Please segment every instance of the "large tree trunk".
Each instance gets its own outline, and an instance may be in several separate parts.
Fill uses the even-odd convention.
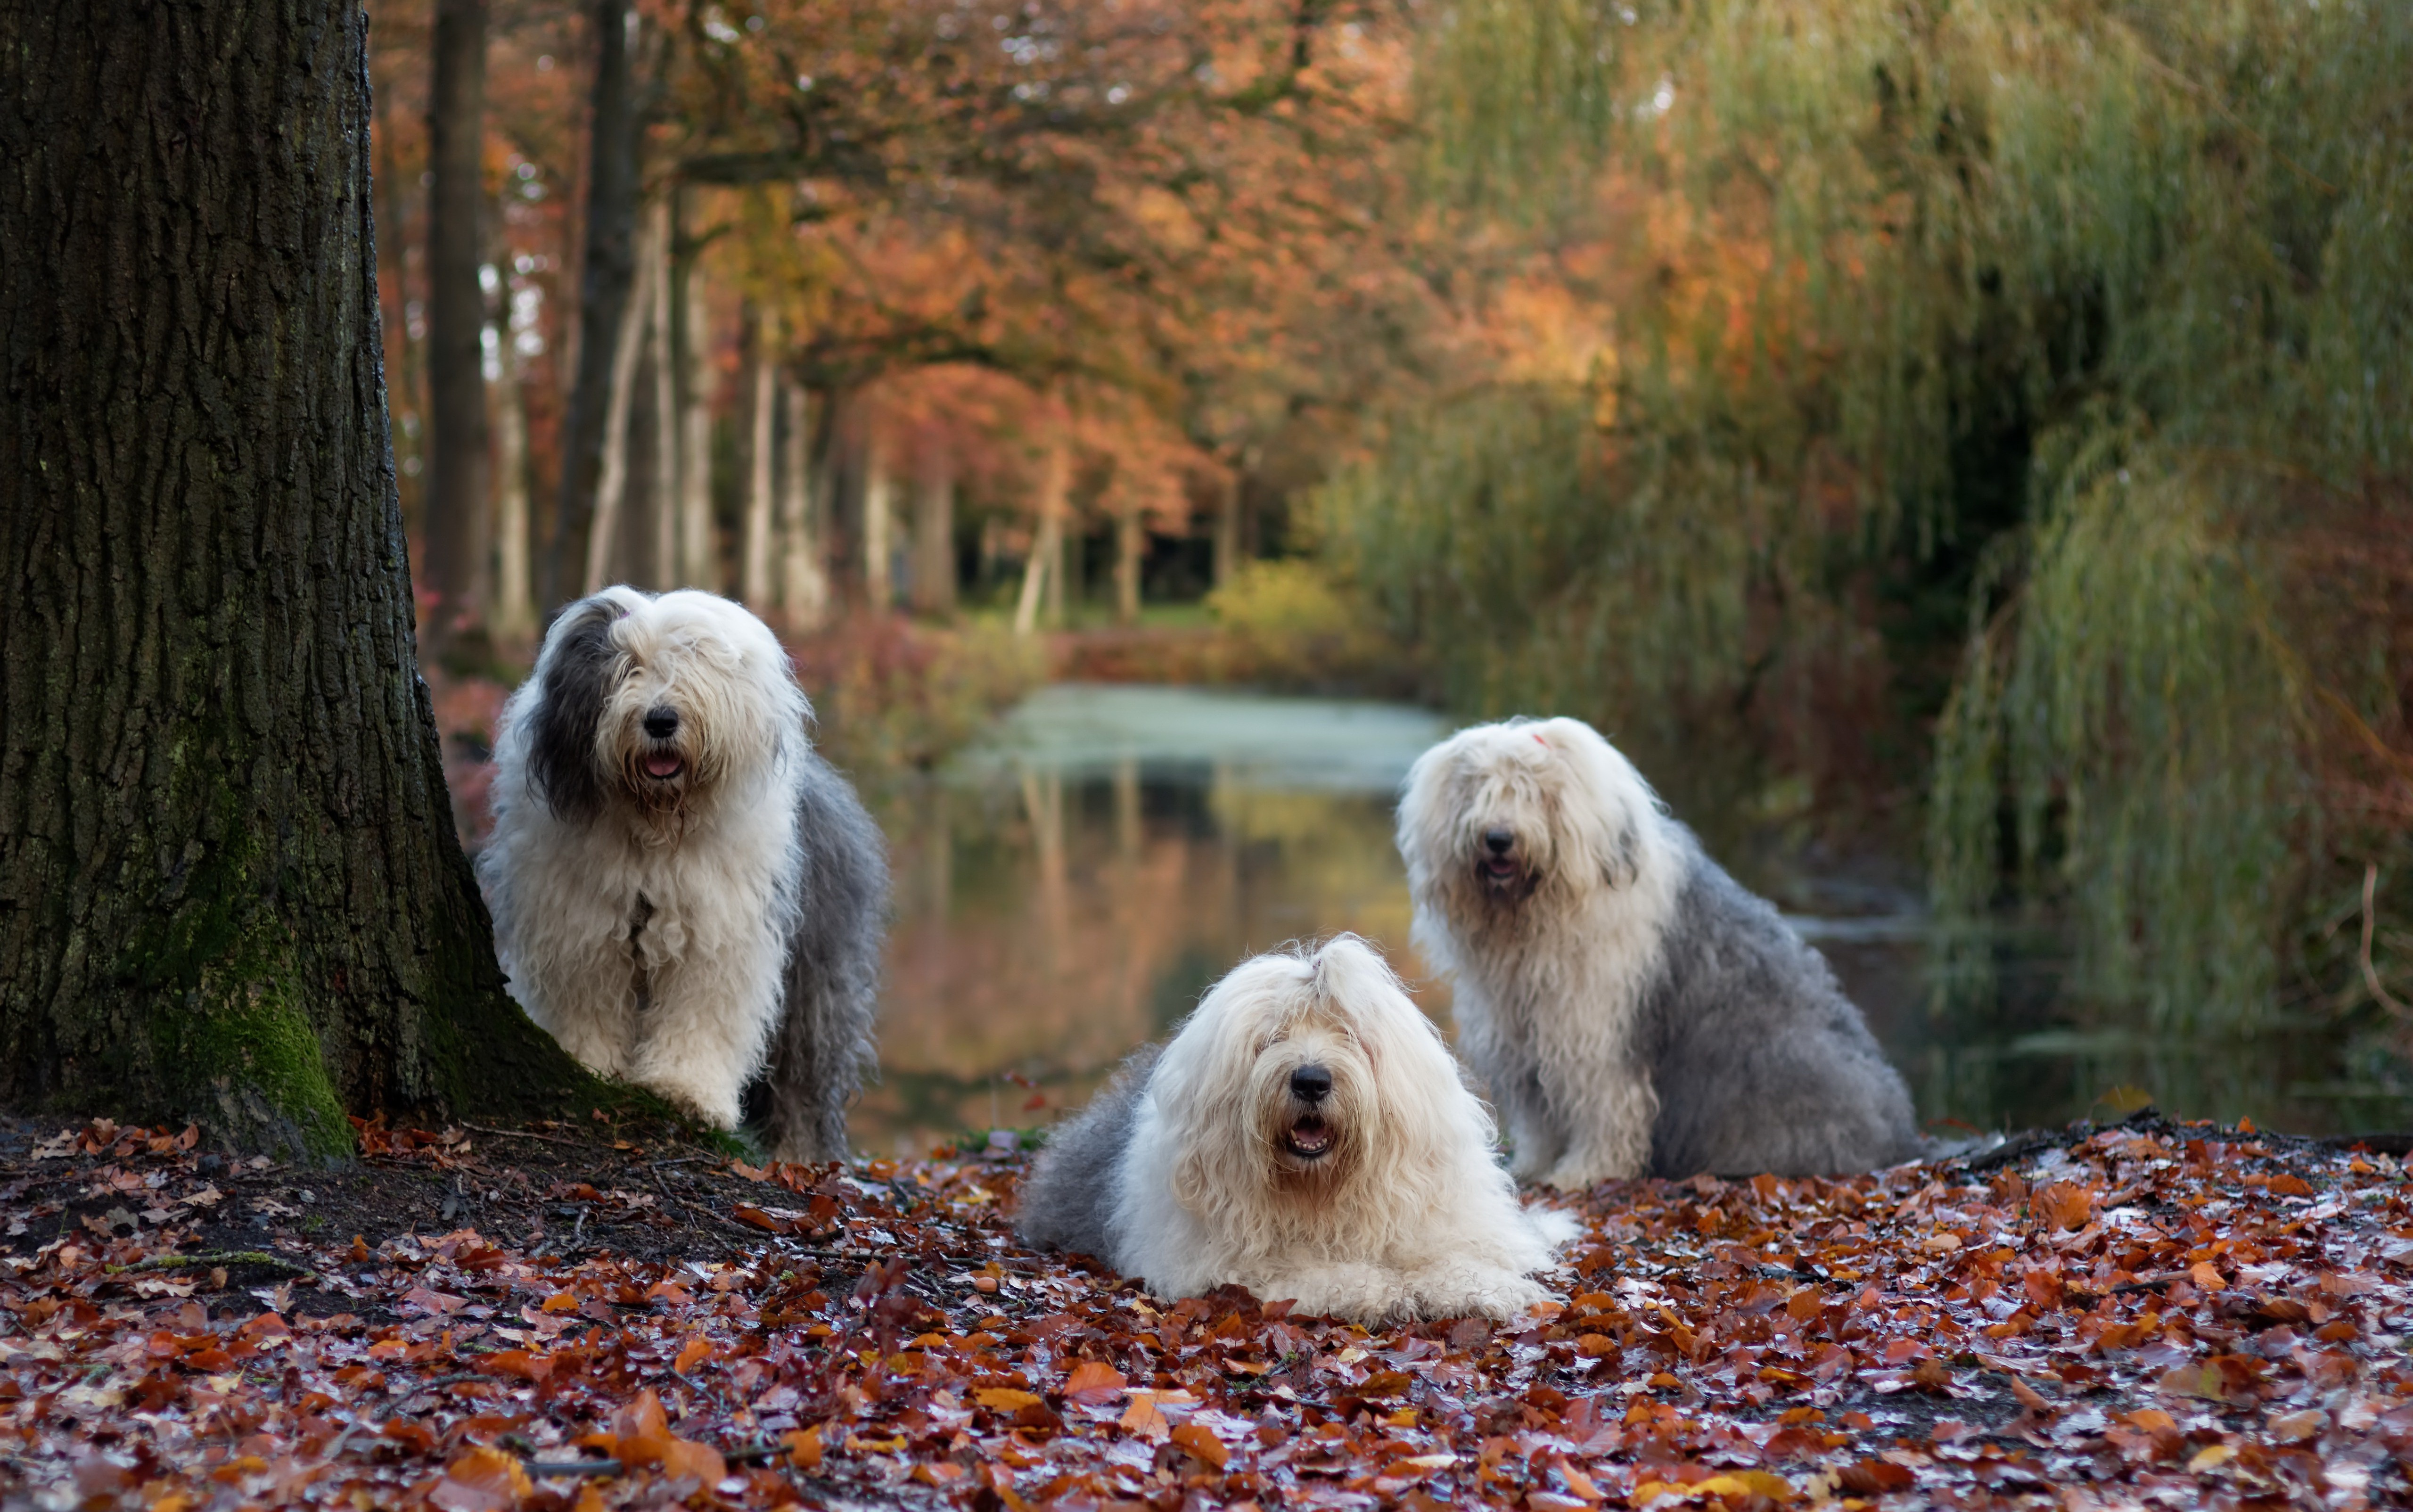
[[[411,592],[387,431],[371,222],[364,19],[351,0],[125,9],[80,0],[0,0],[0,1100],[15,1105],[202,1121],[216,1143],[336,1155],[351,1147],[348,1111],[504,1108],[591,1082],[504,998],[487,917],[452,824],[429,696],[415,672]]]
[[[634,246],[639,126],[631,52],[637,14],[625,0],[596,0],[589,12],[597,56],[591,107],[588,183],[576,377],[564,428],[558,506],[540,586],[541,603],[548,612],[576,593],[583,564],[590,566],[589,539],[606,452],[605,435],[615,401],[614,373],[624,314],[635,275]]]
[[[486,36],[486,0],[437,0],[434,23],[429,114],[431,171],[427,237],[429,431],[423,538],[427,586],[437,596],[427,628],[437,649],[459,630],[482,621],[486,612],[491,535],[487,412],[481,340],[486,304],[480,280],[484,198],[482,154]]]

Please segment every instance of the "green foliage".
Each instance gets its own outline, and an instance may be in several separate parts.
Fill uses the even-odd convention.
[[[1616,372],[1588,392],[1479,393],[1399,422],[1386,451],[1325,491],[1336,551],[1408,634],[1446,648],[1452,691],[1469,707],[1595,710],[1671,689],[1739,690],[1781,674],[1788,648],[1869,618],[1849,601],[1857,570],[1888,554],[1976,561],[1969,645],[1936,740],[1931,836],[1938,904],[1959,928],[1954,981],[1983,982],[1983,921],[2009,900],[2058,909],[2074,932],[2082,995],[2148,1005],[2165,1026],[2270,1023],[2317,917],[2335,916],[2338,856],[2388,843],[2387,823],[2337,800],[2342,730],[2401,743],[2406,581],[2336,548],[2359,530],[2406,531],[2413,429],[2413,9],[2383,0],[2229,0],[2157,7],[2110,0],[1825,0],[1806,6],[1613,2],[1587,17],[1558,0],[1487,0],[1457,8],[1423,60],[1434,174],[1468,203],[1511,196],[1520,156],[1546,195],[1564,152],[1593,153],[1597,233],[1627,269]],[[2008,498],[1999,523],[1973,504]]]

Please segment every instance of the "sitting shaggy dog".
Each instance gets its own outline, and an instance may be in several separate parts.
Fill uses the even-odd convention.
[[[742,606],[702,591],[648,594],[615,586],[569,607],[547,633],[534,674],[505,705],[496,755],[495,835],[479,860],[511,992],[533,1019],[591,1070],[640,1083],[716,1126],[736,1128],[751,1090],[763,1147],[779,1160],[843,1159],[845,1105],[868,1068],[888,882],[881,837],[847,781],[815,754],[807,737],[810,709],[772,631]]]
[[[1032,1244],[1091,1253],[1171,1297],[1237,1282],[1266,1300],[1295,1299],[1302,1311],[1368,1321],[1474,1315],[1509,1319],[1549,1294],[1531,1277],[1575,1231],[1565,1215],[1521,1208],[1511,1179],[1492,1160],[1493,1124],[1434,1030],[1369,946],[1344,934],[1311,954],[1273,954],[1246,961],[1216,986],[1162,1052],[1142,1051],[1078,1119],[1058,1132],[1022,1186],[1018,1228]]]
[[[1414,940],[1430,962],[1454,976],[1460,1051],[1488,1083],[1514,1142],[1513,1172],[1566,1191],[1642,1175],[1837,1173],[1866,1170],[1915,1157],[1920,1148],[1907,1091],[1823,960],[1764,901],[1741,889],[1665,811],[1630,763],[1585,723],[1557,719],[1471,727],[1424,753],[1408,776],[1397,830],[1415,908]]]

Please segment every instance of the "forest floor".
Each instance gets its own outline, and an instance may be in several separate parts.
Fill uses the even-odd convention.
[[[0,1505],[51,1508],[421,1507],[454,1512],[669,1506],[1307,1508],[2050,1505],[2067,1507],[2413,1505],[2413,1224],[2404,1167],[2389,1155],[2146,1116],[1852,1179],[1613,1183],[1577,1200],[1585,1230],[1550,1280],[1566,1301],[1510,1325],[1443,1320],[1368,1331],[1232,1294],[1166,1305],[1088,1265],[1022,1251],[1006,1220],[1025,1157],[1013,1137],[923,1162],[759,1169],[703,1151],[643,1145],[607,1124],[363,1132],[363,1158],[340,1172],[208,1155],[185,1133],[0,1119]]]

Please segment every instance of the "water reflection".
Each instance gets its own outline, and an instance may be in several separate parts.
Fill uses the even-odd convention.
[[[881,1033],[883,1079],[856,1106],[852,1129],[861,1149],[917,1153],[965,1130],[1044,1123],[1082,1102],[1126,1052],[1168,1030],[1215,978],[1246,954],[1347,928],[1376,941],[1413,981],[1423,970],[1406,948],[1410,906],[1391,835],[1393,794],[1410,762],[1447,726],[1416,708],[1151,688],[1059,686],[1043,690],[945,771],[878,800],[896,856],[897,904]],[[2252,1117],[2268,1126],[2313,1132],[2413,1125],[2400,1062],[2385,1046],[2304,1032],[2281,1042],[2185,1041],[2152,1034],[2064,1001],[2059,963],[2041,940],[2006,942],[1996,997],[1939,1016],[1924,972],[1926,929],[1909,867],[1822,867],[1738,845],[1738,874],[1778,901],[1828,956],[1915,1090],[1923,1119],[1990,1129],[2115,1115],[2142,1091],[2181,1116]],[[1446,989],[1420,983],[1419,1001],[1446,1022]]]

